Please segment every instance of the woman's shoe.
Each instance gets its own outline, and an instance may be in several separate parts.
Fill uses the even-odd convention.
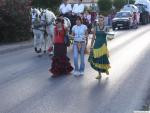
[[[80,74],[82,77],[84,75],[84,71],[81,71]]]
[[[76,76],[80,76],[80,73],[78,71],[74,71],[73,75]]]
[[[49,47],[48,50],[49,53],[53,51],[53,47]]]
[[[55,78],[59,77],[59,75],[53,75],[50,77]]]
[[[96,79],[100,80],[102,77],[100,73],[96,78]]]
[[[109,75],[109,71],[106,71],[106,75]]]

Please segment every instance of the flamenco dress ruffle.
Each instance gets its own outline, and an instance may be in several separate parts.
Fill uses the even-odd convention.
[[[96,34],[96,38],[93,50],[93,52],[91,52],[88,60],[90,64],[93,69],[99,72],[108,74],[109,73],[108,71],[110,67],[110,63],[108,57],[109,57],[108,53],[109,54],[108,52],[106,38],[106,34],[104,32],[98,31]]]
[[[52,60],[52,68],[50,70],[51,73],[53,73],[53,76],[59,76],[65,74],[69,74],[73,69],[73,68],[70,63],[69,61],[71,60],[66,56],[62,57],[53,57]]]

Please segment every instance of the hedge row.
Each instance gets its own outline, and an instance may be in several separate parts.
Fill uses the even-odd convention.
[[[30,14],[30,7],[28,3],[28,1],[22,0],[0,0],[1,5],[0,6],[0,43],[14,42],[18,41],[22,41],[27,40],[31,38],[31,33]]]

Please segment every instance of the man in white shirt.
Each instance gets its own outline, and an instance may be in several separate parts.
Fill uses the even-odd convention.
[[[68,0],[63,0],[63,3],[60,5],[59,10],[60,14],[62,14],[62,15],[67,17],[70,13],[71,15],[72,9],[71,4],[67,3],[68,1]]]
[[[84,8],[85,8],[83,3],[82,5],[82,0],[78,0],[78,4],[74,4],[72,12],[74,14],[80,16],[81,13],[84,13]]]

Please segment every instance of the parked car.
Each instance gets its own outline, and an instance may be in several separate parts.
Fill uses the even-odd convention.
[[[112,21],[112,27],[114,31],[116,28],[121,29],[119,28],[124,28],[129,29],[134,26],[133,19],[133,13],[130,11],[120,11],[119,13],[118,11]]]
[[[127,4],[126,6],[125,4],[121,10],[122,11],[130,11],[135,14],[137,23],[139,24],[140,22],[140,13],[138,7],[132,4]]]

